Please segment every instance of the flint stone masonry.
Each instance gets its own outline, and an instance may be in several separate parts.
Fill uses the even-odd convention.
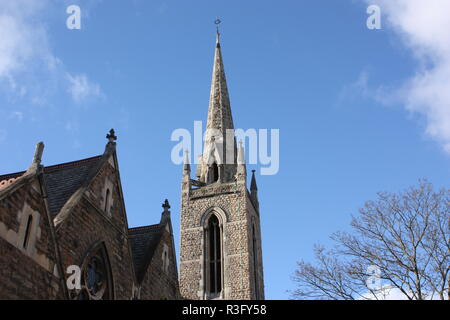
[[[218,33],[216,44],[207,126],[218,134],[217,138],[206,136],[203,155],[196,171],[198,180],[192,180],[190,176],[191,170],[188,161],[184,163],[181,190],[182,199],[181,205],[180,274],[180,292],[184,299],[264,299],[264,288],[259,210],[256,181],[253,174],[250,193],[247,189],[244,151],[241,144],[237,158],[236,142],[232,139],[233,146],[226,146],[228,139],[224,139],[227,130],[234,128]],[[221,269],[220,275],[214,278],[222,284],[220,292],[209,292],[208,284],[211,278],[209,263],[208,219],[214,214],[219,222],[220,234],[220,248],[219,257]],[[234,161],[220,163],[221,157],[227,149],[234,150]],[[225,141],[219,146],[216,140]],[[217,247],[214,248],[214,257],[217,252]]]
[[[257,295],[254,291],[254,284],[253,255],[251,251],[252,236],[250,227],[252,219],[259,219],[248,197],[245,186],[229,183],[222,185],[210,185],[189,191],[189,196],[182,199],[181,225],[180,270],[180,291],[184,298],[191,299],[203,299],[205,295],[204,280],[204,226],[203,222],[205,214],[212,211],[222,215],[225,219],[223,226],[224,277],[224,299],[256,299]],[[263,298],[263,293],[259,292],[258,297]],[[258,277],[258,281],[262,283],[262,278]]]

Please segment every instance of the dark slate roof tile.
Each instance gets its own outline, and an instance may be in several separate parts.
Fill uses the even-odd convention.
[[[128,230],[129,234],[129,238],[131,243],[131,247],[134,265],[136,274],[140,281],[145,273],[147,267],[153,256],[157,246],[161,238],[162,233],[164,229],[162,225],[158,224],[148,226],[132,228]]]
[[[82,185],[87,178],[89,173],[94,166],[98,164],[102,157],[101,155],[86,159],[44,167],[44,176],[46,184],[48,197],[50,214],[55,217],[64,205],[69,199]],[[1,185],[6,185],[8,181],[12,181],[23,175],[25,171],[1,175],[0,176]]]
[[[52,216],[56,216],[64,205],[69,199],[82,185],[91,170],[98,162],[102,158],[100,156],[90,158],[72,162],[46,167],[44,167],[44,175],[46,183],[50,213]]]

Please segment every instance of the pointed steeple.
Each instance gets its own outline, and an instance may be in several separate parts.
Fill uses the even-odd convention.
[[[189,155],[189,151],[187,148],[185,151],[184,159],[183,170],[183,174],[191,176],[190,175],[191,170],[190,166]]]
[[[257,187],[255,175],[255,170],[252,170],[252,174],[251,183],[250,190],[253,194],[253,191],[256,191],[256,193],[258,189]]]
[[[234,129],[230,103],[225,72],[223,62],[223,60],[220,43],[220,33],[217,32],[216,37],[216,44],[214,61],[212,78],[208,114],[207,129],[217,129],[223,131],[227,129]]]
[[[236,158],[237,149],[234,134],[234,127],[223,61],[220,42],[220,34],[217,30],[216,37],[216,42],[212,78],[206,130],[206,134],[200,172],[200,181],[207,183],[212,183],[216,182],[223,183],[234,181],[237,167]]]
[[[255,174],[255,170],[252,170],[252,175],[250,189],[250,193],[252,201],[258,213],[259,213],[259,202],[257,192],[258,194],[258,190],[256,182]]]

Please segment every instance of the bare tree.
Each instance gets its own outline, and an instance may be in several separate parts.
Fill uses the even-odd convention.
[[[352,232],[336,232],[331,237],[336,244],[330,251],[316,245],[315,252],[317,264],[313,265],[304,261],[298,262],[298,267],[292,279],[299,285],[292,295],[294,299],[384,299],[391,289],[399,290],[405,297],[412,300],[433,299],[450,299],[450,190],[442,189],[435,192],[431,183],[422,180],[419,186],[411,188],[400,194],[379,193],[377,201],[368,201],[357,216],[352,217],[351,226]],[[378,281],[378,285],[372,285],[371,280]]]

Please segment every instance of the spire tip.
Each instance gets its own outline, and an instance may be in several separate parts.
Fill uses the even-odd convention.
[[[216,19],[214,22],[216,25],[216,42],[219,46],[220,42],[220,38],[219,25],[221,22],[221,20],[220,19]]]

